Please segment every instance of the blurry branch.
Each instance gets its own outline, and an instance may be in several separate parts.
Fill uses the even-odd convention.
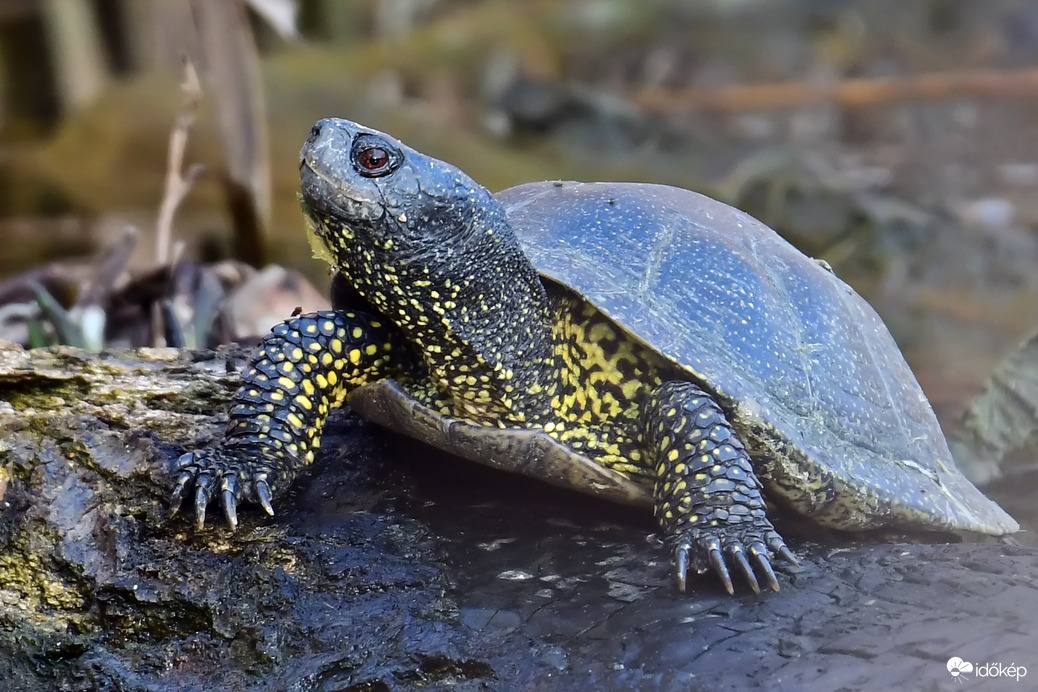
[[[165,189],[156,221],[156,262],[160,265],[167,265],[172,234],[172,225],[174,213],[200,173],[205,169],[202,164],[194,164],[187,169],[186,173],[182,173],[183,161],[189,133],[194,121],[201,95],[201,90],[196,71],[190,60],[184,59],[184,79],[181,86],[185,99],[170,137]]]
[[[63,106],[75,108],[91,103],[108,81],[109,77],[101,42],[100,27],[93,11],[94,3],[83,0],[44,0],[41,7],[42,14],[49,38],[49,51],[55,66]]]
[[[747,111],[791,108],[815,104],[831,104],[847,107],[871,106],[913,100],[934,100],[955,97],[1000,97],[1037,94],[1038,90],[1038,67],[1014,71],[992,69],[934,73],[900,77],[850,79],[833,83],[803,82],[731,86],[717,89],[694,89],[678,91],[646,90],[634,95],[633,101],[649,111],[664,113],[691,111]]]
[[[241,0],[193,0],[192,9],[205,61],[207,85],[216,112],[221,144],[224,150],[227,172],[225,184],[234,228],[235,256],[255,266],[266,264],[271,211],[271,180],[265,108],[258,57],[247,15]]]
[[[949,434],[949,441],[954,457],[968,477],[976,483],[986,483],[1001,477],[1016,478],[1018,483],[1025,474],[1038,472],[1038,334],[1034,334],[1020,345],[998,366],[985,384],[983,391],[971,402],[962,419],[960,427]]]
[[[165,188],[156,222],[156,262],[161,267],[168,267],[171,276],[182,251],[182,243],[171,251],[173,217],[177,209],[204,168],[203,164],[193,164],[183,173],[183,164],[189,133],[194,121],[202,95],[201,88],[196,70],[190,59],[184,58],[184,77],[181,87],[184,94],[184,101],[170,136]],[[151,331],[153,342],[157,344],[160,333],[165,336],[167,346],[183,346],[179,325],[172,310],[164,300],[152,305],[151,317],[152,325]]]

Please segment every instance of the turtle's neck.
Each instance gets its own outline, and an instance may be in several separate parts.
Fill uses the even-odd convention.
[[[539,419],[547,413],[548,403],[542,394],[553,372],[553,354],[548,297],[541,279],[520,246],[499,205],[490,197],[492,209],[472,212],[461,230],[453,222],[449,241],[425,248],[419,255],[404,260],[397,253],[368,248],[361,252],[350,252],[348,243],[339,252],[340,269],[360,293],[400,328],[419,349],[437,387],[450,396],[458,415],[481,422],[524,423]]]

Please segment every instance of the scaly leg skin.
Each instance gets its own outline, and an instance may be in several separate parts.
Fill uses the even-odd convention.
[[[217,492],[231,529],[237,526],[237,504],[243,500],[257,502],[273,516],[272,499],[289,485],[301,470],[314,459],[321,432],[331,410],[340,405],[354,387],[388,377],[406,364],[407,354],[389,327],[377,319],[359,312],[325,311],[295,317],[274,327],[261,344],[243,375],[243,382],[234,397],[225,437],[214,447],[187,453],[172,464],[178,476],[171,499],[171,515],[177,512],[193,487],[197,528],[203,528],[208,506]]]
[[[756,593],[761,592],[755,570],[763,577],[765,585],[776,592],[779,588],[770,560],[776,556],[797,567],[796,559],[768,519],[759,481],[756,476],[745,448],[720,408],[704,390],[689,382],[670,382],[659,387],[650,398],[645,420],[650,445],[656,459],[655,512],[672,553],[678,588],[685,592],[688,568],[698,573],[712,570],[719,576],[729,594],[735,593],[728,568],[734,568]]]

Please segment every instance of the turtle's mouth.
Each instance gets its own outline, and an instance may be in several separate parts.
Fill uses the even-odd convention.
[[[302,194],[298,194],[298,201],[303,214],[309,244],[314,258],[325,262],[334,268],[339,268],[340,262],[335,253],[335,249],[328,241],[329,234],[327,228],[308,206]]]
[[[331,216],[344,219],[354,217],[372,216],[371,211],[382,206],[378,195],[364,194],[375,190],[364,190],[343,180],[341,176],[326,172],[326,167],[316,161],[304,161],[300,165],[300,183],[301,195],[309,208],[321,216]]]
[[[300,205],[312,226],[311,232],[328,244],[333,252],[338,252],[338,246],[356,240],[364,230],[374,239],[380,237],[380,228],[386,216],[385,203],[378,188],[354,184],[328,171],[327,167],[304,160],[300,167]]]

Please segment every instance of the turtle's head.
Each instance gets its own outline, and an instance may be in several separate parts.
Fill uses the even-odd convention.
[[[524,254],[499,202],[492,194],[454,166],[425,155],[380,132],[344,120],[328,118],[315,124],[300,154],[301,205],[309,220],[315,254],[331,262],[362,296],[404,330],[422,348],[428,365],[446,389],[453,369],[463,365],[467,374],[488,367],[501,374],[548,357],[549,322],[546,292],[534,267]],[[479,398],[498,396],[481,392]]]
[[[410,268],[460,276],[473,268],[467,267],[466,254],[480,251],[489,236],[519,248],[501,208],[493,195],[456,167],[418,152],[388,135],[342,119],[324,119],[314,126],[300,153],[301,205],[309,221],[315,253],[332,263],[366,293],[364,283],[382,284],[386,273],[393,275]]]

